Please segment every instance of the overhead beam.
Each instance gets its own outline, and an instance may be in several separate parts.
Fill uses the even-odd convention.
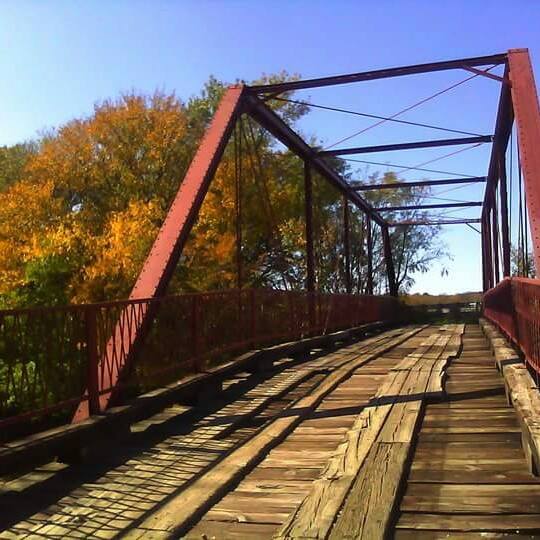
[[[506,62],[506,53],[493,55],[414,65],[392,68],[342,75],[272,84],[251,86],[249,89],[257,93],[279,93],[289,91],[346,84],[365,81],[381,79],[402,76],[455,69],[461,69],[468,66],[472,67],[488,65],[498,65]]]
[[[474,218],[469,219],[445,220],[432,221],[428,220],[410,220],[398,222],[392,222],[388,223],[388,227],[411,226],[431,226],[448,225],[465,224],[480,223],[482,219]]]
[[[471,207],[477,207],[482,206],[482,202],[478,201],[479,202],[471,202],[449,203],[442,203],[422,205],[399,206],[381,207],[375,209],[380,212],[393,211],[419,210],[422,209],[428,210],[429,209],[452,208]]]
[[[381,152],[403,150],[447,146],[486,143],[492,142],[494,136],[490,135],[485,135],[481,136],[467,137],[413,142],[362,147],[358,147],[330,150],[319,151],[319,155],[324,156],[332,156],[349,155]]]
[[[397,182],[378,184],[370,184],[350,183],[351,187],[356,191],[364,191],[388,189],[393,189],[414,187],[433,186],[457,184],[478,183],[486,182],[487,177],[483,176],[481,177],[461,178],[423,181],[403,182]]]
[[[314,170],[321,175],[361,210],[371,217],[379,226],[385,225],[385,221],[372,206],[351,187],[346,180],[322,159],[316,151],[310,146],[271,109],[259,98],[255,95],[246,95],[246,112],[263,127],[281,142],[305,161],[309,162]]]

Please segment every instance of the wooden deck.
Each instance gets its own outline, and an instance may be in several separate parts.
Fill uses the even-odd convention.
[[[521,446],[521,430],[513,408],[508,405],[505,397],[503,380],[496,368],[487,341],[477,327],[469,327],[464,334],[462,354],[450,364],[446,386],[447,398],[441,403],[428,404],[417,438],[417,442],[396,526],[395,539],[468,538],[494,538],[503,533],[540,537],[540,483],[538,478],[531,475]]]
[[[191,539],[312,538],[485,538],[513,535],[540,538],[540,481],[530,474],[521,446],[521,431],[513,409],[506,402],[503,382],[479,326],[452,325],[446,328],[430,326],[391,330],[334,350],[316,350],[302,359],[284,358],[266,372],[232,374],[225,382],[222,395],[203,405],[174,405],[145,421],[134,424],[129,433],[88,454],[84,462],[68,465],[51,461],[24,475],[5,479],[0,492],[0,538],[159,538],[186,537]]]

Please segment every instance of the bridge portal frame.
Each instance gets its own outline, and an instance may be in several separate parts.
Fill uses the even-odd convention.
[[[536,266],[540,267],[540,153],[535,153],[534,143],[540,140],[540,115],[529,56],[527,49],[515,49],[503,54],[415,65],[328,77],[257,86],[235,85],[227,89],[191,163],[130,295],[130,299],[155,298],[164,294],[196,220],[205,197],[236,123],[242,114],[247,114],[304,161],[306,194],[306,238],[308,269],[307,291],[316,290],[313,251],[313,227],[311,221],[311,171],[315,171],[341,192],[346,204],[351,203],[364,213],[369,224],[368,245],[368,291],[373,292],[372,267],[371,222],[381,228],[389,291],[395,297],[398,291],[393,261],[389,227],[416,225],[437,225],[475,222],[475,220],[458,220],[390,223],[360,195],[358,186],[350,183],[329,165],[323,152],[311,147],[266,104],[268,100],[295,90],[345,84],[454,69],[460,69],[491,78],[502,84],[494,136],[480,136],[483,141],[493,140],[481,218],[483,284],[485,290],[495,285],[493,230],[499,230],[494,220],[497,184],[505,198],[500,208],[506,208],[506,178],[503,172],[504,154],[507,147],[515,112],[517,120],[531,224]],[[75,421],[85,418],[88,414],[102,411],[113,403],[118,395],[121,377],[131,368],[138,346],[142,342],[155,314],[149,309],[137,326],[126,331],[114,330],[110,346],[116,342],[125,351],[122,361],[111,367],[107,381],[100,382],[101,399],[88,410],[87,402],[82,402],[75,416]],[[464,144],[463,139],[388,144],[387,150]],[[510,249],[507,217],[502,216],[503,276],[510,272]],[[498,77],[478,67],[505,64],[504,77]],[[370,147],[355,150],[362,152],[375,151]],[[482,182],[484,178],[474,177],[470,181]],[[347,231],[346,250],[351,249]],[[351,153],[356,149],[344,149],[341,153]],[[467,179],[456,179],[454,183],[463,183]],[[350,252],[344,255],[350,261]],[[113,389],[103,392],[103,388]]]

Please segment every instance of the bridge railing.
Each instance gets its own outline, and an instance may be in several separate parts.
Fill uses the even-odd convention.
[[[310,293],[256,289],[243,289],[178,295],[152,299],[142,299],[60,307],[8,310],[0,311],[0,427],[27,425],[37,419],[46,426],[67,420],[81,402],[99,401],[101,395],[111,390],[107,382],[129,352],[126,348],[127,339],[149,310],[155,310],[143,343],[136,344],[137,354],[134,371],[121,379],[121,387],[129,396],[158,387],[247,351],[280,342],[294,340],[313,335],[328,333],[374,321],[395,319],[399,312],[397,299],[389,297]]]
[[[483,315],[497,325],[522,352],[526,363],[535,372],[537,383],[540,382],[540,280],[517,277],[504,279],[496,286],[485,293],[483,299]]]

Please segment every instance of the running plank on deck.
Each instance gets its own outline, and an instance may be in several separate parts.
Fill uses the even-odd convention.
[[[514,411],[506,402],[503,379],[495,367],[494,358],[483,335],[477,325],[467,325],[463,341],[463,350],[459,357],[451,362],[446,385],[447,396],[442,402],[429,404],[426,408],[393,536],[397,539],[494,538],[505,537],[540,538],[540,481],[530,473],[521,444],[522,433]]]
[[[453,325],[441,329],[427,338],[416,351],[410,354],[393,368],[377,393],[375,402],[360,414],[345,440],[331,459],[321,477],[315,481],[309,494],[274,537],[279,539],[324,538],[375,538],[382,537],[389,523],[396,496],[411,448],[412,439],[417,422],[429,389],[442,388],[442,383],[431,380],[441,378],[444,366],[450,357],[458,353],[460,343],[459,337],[463,330],[463,325]]]

